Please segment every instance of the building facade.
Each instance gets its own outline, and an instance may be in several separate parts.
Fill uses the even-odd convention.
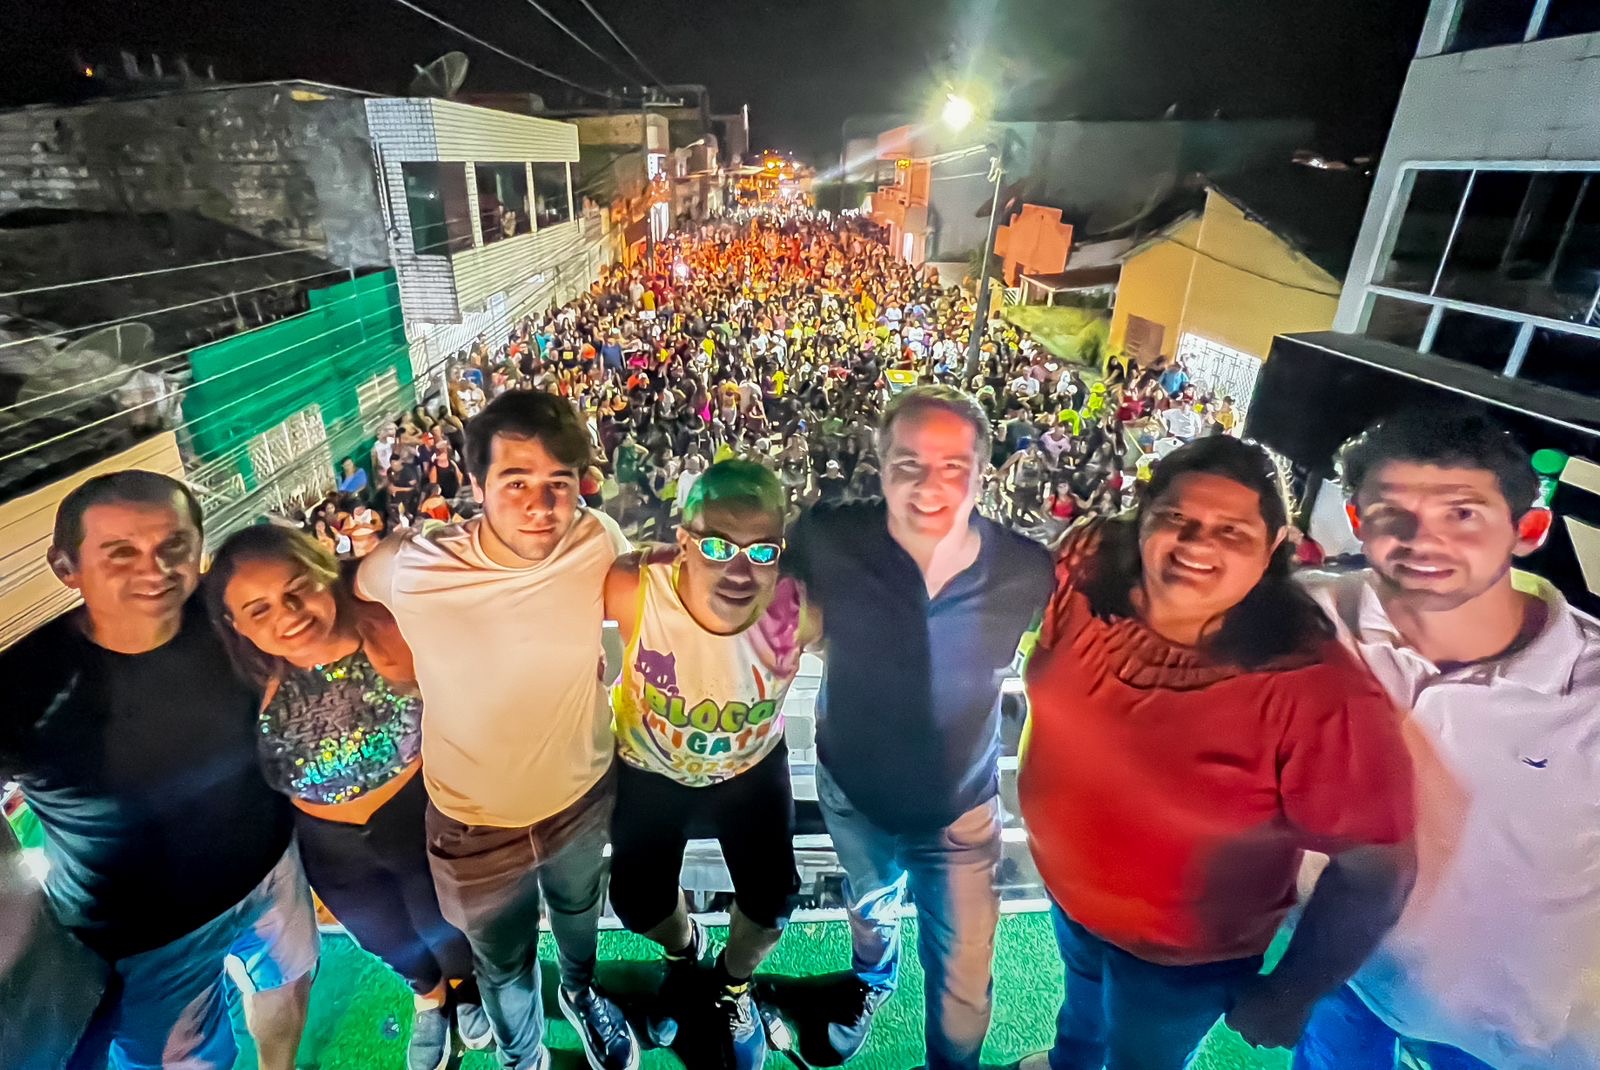
[[[1397,109],[1335,322],[1336,329],[1389,341],[1439,357],[1600,398],[1600,5],[1576,0],[1507,4],[1484,0],[1434,0]]]
[[[1505,3],[1492,0],[1433,0],[1376,175],[1331,331],[1276,338],[1246,430],[1308,472],[1310,531],[1331,552],[1351,547],[1331,459],[1338,442],[1399,405],[1485,411],[1505,425],[1533,453],[1542,481],[1541,498],[1557,515],[1547,543],[1524,564],[1555,581],[1579,608],[1600,615],[1600,159],[1600,6],[1586,0]]]

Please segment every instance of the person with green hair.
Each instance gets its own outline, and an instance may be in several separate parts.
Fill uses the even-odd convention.
[[[716,1051],[689,1063],[752,1070],[764,1062],[767,1038],[752,997],[750,976],[777,944],[799,885],[792,845],[795,815],[784,736],[783,702],[811,633],[797,584],[778,570],[788,500],[776,473],[753,460],[731,459],[712,464],[685,493],[674,554],[638,552],[618,558],[605,582],[606,616],[618,623],[624,645],[622,670],[611,697],[619,758],[612,836],[611,900],[624,926],[661,944],[669,967],[651,1030],[658,1043],[672,1043],[682,1022],[708,1023]],[[726,946],[710,964],[706,930],[690,916],[679,884],[686,840],[710,833],[720,841],[736,896]]]

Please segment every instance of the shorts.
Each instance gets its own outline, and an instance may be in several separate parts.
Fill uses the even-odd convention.
[[[659,774],[638,769],[619,761],[616,804],[612,820],[611,902],[619,919],[633,932],[646,933],[667,919],[677,907],[685,844],[692,838],[716,838],[731,877],[738,910],[750,921],[765,928],[783,928],[799,886],[793,848],[795,814],[786,747],[782,742],[755,766],[730,779],[707,787],[688,787]]]
[[[310,974],[320,954],[320,938],[310,893],[296,847],[292,845],[280,861],[242,901],[217,918],[167,945],[116,961],[111,986],[70,1067],[101,1067],[108,1063],[113,1070],[180,1067],[184,1070],[231,1070],[237,1055],[224,986],[224,973],[245,993],[277,989]]]

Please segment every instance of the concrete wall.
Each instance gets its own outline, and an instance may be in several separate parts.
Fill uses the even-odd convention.
[[[620,113],[611,115],[576,117],[568,121],[577,128],[579,142],[583,144],[621,146],[637,150],[642,144],[646,116],[639,113]],[[648,116],[649,148],[651,152],[666,152],[670,146],[670,125],[668,119],[657,111],[651,111]]]
[[[1358,331],[1363,303],[1362,287],[1370,281],[1397,226],[1411,187],[1407,165],[1468,161],[1487,165],[1517,163],[1558,170],[1600,166],[1600,33],[1542,40],[1453,54],[1424,55],[1412,63],[1375,179],[1374,188],[1335,322],[1338,331]],[[1437,12],[1453,7],[1451,0],[1436,0],[1429,26],[1447,21]],[[1442,47],[1440,35],[1434,33],[1432,47]]]
[[[1015,143],[1008,159],[1008,184],[1019,183],[1026,198],[1036,203],[1091,211],[1091,226],[1104,227],[1137,216],[1145,206],[1187,176],[1198,173],[1222,174],[1262,162],[1287,160],[1295,149],[1303,147],[1314,131],[1309,121],[1256,121],[1061,122],[1004,124]],[[979,153],[943,162],[934,168],[930,204],[934,231],[929,257],[956,257],[980,246],[985,235],[992,186],[987,179],[987,153]],[[975,132],[956,143],[938,145],[943,152],[981,142],[985,136]]]
[[[470,165],[475,162],[572,162],[578,159],[577,129],[572,124],[511,114],[441,100],[392,98],[367,101],[368,118],[383,170],[393,231],[391,246],[407,320],[435,324],[460,322],[464,313],[483,305],[491,296],[528,280],[579,238],[577,222],[570,222],[485,245],[480,229],[476,183]],[[449,256],[415,255],[401,164],[421,161],[460,162],[468,165],[466,188],[474,247]]]
[[[1275,334],[1329,330],[1337,308],[1340,283],[1262,225],[1251,221],[1230,201],[1210,190],[1197,241],[1201,254],[1195,258],[1180,329],[1265,360]]]
[[[181,93],[62,107],[30,107],[0,114],[0,212],[33,207],[143,213],[191,212],[231,225],[278,244],[313,251],[345,267],[362,268],[387,264],[387,251],[370,164],[363,102],[284,84]]]
[[[0,650],[8,646],[79,602],[76,593],[63,586],[50,570],[44,557],[52,539],[56,507],[69,492],[93,476],[124,469],[145,469],[183,479],[183,466],[174,435],[165,431],[56,482],[0,504]]]
[[[1277,334],[1328,330],[1338,305],[1339,282],[1263,226],[1250,220],[1233,204],[1213,190],[1208,192],[1204,215],[1174,229],[1128,260],[1121,275],[1110,332],[1110,344],[1117,349],[1125,344],[1130,314],[1163,324],[1162,355],[1172,357],[1184,332],[1265,359]]]
[[[1196,258],[1201,224],[1200,219],[1191,219],[1171,228],[1125,261],[1120,277],[1109,332],[1109,346],[1119,352],[1126,345],[1128,318],[1135,315],[1164,326],[1160,355],[1170,358],[1175,351],[1183,315],[1184,301]]]

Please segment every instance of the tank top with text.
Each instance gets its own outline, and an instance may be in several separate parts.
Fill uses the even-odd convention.
[[[800,617],[799,587],[789,578],[780,579],[772,604],[755,624],[737,635],[716,635],[702,628],[683,605],[675,586],[676,565],[643,565],[640,572],[637,623],[633,639],[624,652],[623,669],[613,690],[614,729],[620,758],[635,768],[654,772],[690,787],[712,786],[754,767],[783,740],[782,704],[800,663],[797,635]]]

